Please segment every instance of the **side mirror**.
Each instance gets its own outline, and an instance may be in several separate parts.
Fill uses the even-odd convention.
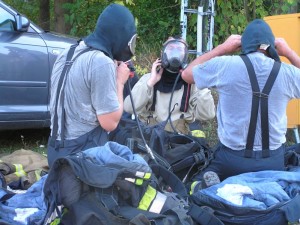
[[[17,14],[19,15],[16,15],[16,27],[17,31],[26,32],[28,29],[30,24],[29,20],[25,17],[21,15]]]

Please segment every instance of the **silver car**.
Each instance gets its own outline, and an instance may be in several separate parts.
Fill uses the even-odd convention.
[[[50,74],[57,55],[70,45],[76,43],[76,39],[71,38],[45,31],[30,21],[24,16],[0,0],[0,130],[13,129],[36,128],[49,127],[50,123],[49,104],[49,98]]]

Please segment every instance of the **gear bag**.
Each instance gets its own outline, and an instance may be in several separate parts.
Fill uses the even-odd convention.
[[[47,179],[44,190],[49,211],[46,217],[46,223],[51,225],[53,213],[57,213],[61,223],[66,225],[70,224],[75,225],[108,225],[120,225],[124,224],[139,225],[146,224],[191,225],[195,224],[188,214],[187,194],[184,186],[178,178],[167,170],[161,170],[156,167],[152,170],[142,157],[131,152],[129,148],[118,144],[114,142],[108,142],[105,146],[90,149],[71,155],[56,160],[50,170]],[[66,208],[66,212],[57,209],[63,206]],[[160,179],[155,176],[159,173]]]
[[[212,156],[213,152],[203,140],[203,138],[200,138],[189,135],[180,134],[169,132],[164,130],[165,122],[160,123],[152,126],[148,126],[141,122],[139,122],[144,137],[147,144],[152,150],[157,162],[166,168],[171,171],[181,179],[188,180],[197,170],[205,167]],[[151,159],[147,158],[147,152],[139,130],[137,122],[127,118],[123,118],[120,122],[117,132],[110,134],[110,140],[129,147],[133,152],[145,154],[147,162],[151,163]]]

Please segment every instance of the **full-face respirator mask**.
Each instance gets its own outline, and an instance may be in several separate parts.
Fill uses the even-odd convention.
[[[184,69],[187,65],[188,51],[187,44],[181,40],[179,39],[172,39],[168,41],[164,44],[164,45],[161,58],[163,68],[172,73],[177,73],[182,69]]]

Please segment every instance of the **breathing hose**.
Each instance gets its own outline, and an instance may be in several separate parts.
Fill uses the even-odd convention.
[[[157,164],[158,164],[158,163],[154,155],[152,150],[151,149],[148,145],[144,137],[141,127],[136,111],[135,105],[133,100],[133,96],[132,95],[130,82],[128,81],[127,83],[130,97],[133,111],[135,117],[136,123],[137,121],[138,129],[139,131],[143,142],[145,146],[147,152],[152,160]]]

